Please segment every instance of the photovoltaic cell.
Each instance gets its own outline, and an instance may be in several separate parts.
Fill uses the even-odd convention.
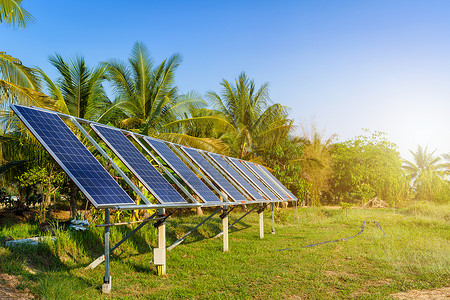
[[[191,187],[204,202],[221,202],[221,200],[203,183],[191,169],[187,167],[183,161],[167,146],[164,142],[155,140],[154,139],[144,138],[144,139],[151,147],[180,177],[182,179]]]
[[[246,179],[245,179],[224,160],[221,155],[216,154],[207,152],[209,153],[206,153],[227,173],[245,190],[255,199],[253,200],[265,200],[264,197],[255,190]]]
[[[278,200],[278,197],[273,194],[256,176],[241,163],[241,160],[235,158],[229,157],[226,158],[231,161],[235,167],[251,180],[269,199],[274,200]]]
[[[297,200],[298,198],[293,195],[273,174],[271,174],[271,172],[267,170],[264,166],[258,165],[258,166],[267,176],[281,187],[288,195],[292,200]]]
[[[245,161],[244,164],[250,168],[253,172],[257,174],[258,177],[274,190],[275,190],[277,194],[281,196],[283,200],[287,200],[291,199],[284,190],[272,181],[265,172],[259,168],[256,164],[249,162]]]
[[[91,202],[98,208],[114,207],[120,205],[136,204],[87,149],[57,114],[27,107],[12,105],[12,108],[23,122],[64,170]]]
[[[217,170],[214,166],[209,163],[196,149],[191,148],[181,147],[182,151],[188,155],[203,171],[205,173],[230,197],[234,202],[238,202],[247,201],[247,199],[221,174]]]
[[[92,124],[91,125],[92,128],[111,149],[155,197],[160,203],[185,203],[187,202],[177,191],[153,166],[145,157],[121,131],[115,128]]]

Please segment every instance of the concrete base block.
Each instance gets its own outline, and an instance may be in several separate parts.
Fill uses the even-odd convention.
[[[104,282],[102,286],[102,293],[107,294],[111,293],[111,286],[112,278],[110,275],[109,280],[109,282]]]

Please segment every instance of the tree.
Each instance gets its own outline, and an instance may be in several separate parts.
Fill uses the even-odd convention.
[[[221,95],[214,92],[208,92],[207,97],[211,102],[213,107],[229,124],[227,132],[231,155],[239,158],[250,159],[254,158],[262,154],[266,150],[276,145],[285,139],[292,128],[293,124],[292,120],[288,119],[287,108],[279,104],[268,105],[270,101],[268,83],[262,84],[260,88],[256,89],[255,82],[247,77],[246,73],[241,73],[235,81],[235,86],[226,80],[221,81],[222,89]]]
[[[263,155],[260,159],[264,158],[264,161],[256,161],[265,164],[282,183],[295,195],[302,201],[304,199],[306,202],[309,197],[309,183],[307,182],[299,175],[302,171],[302,167],[299,162],[303,155],[302,145],[295,139],[289,139],[287,138],[274,146],[274,147],[266,149]]]
[[[34,164],[40,163],[46,160],[43,155],[42,148],[37,141],[13,113],[10,108],[10,104],[32,105],[52,109],[56,101],[41,93],[40,81],[37,75],[38,70],[24,66],[20,60],[0,51],[0,137],[0,162],[2,166],[0,169],[0,174],[3,184],[18,192],[19,201],[17,203],[17,209],[24,209],[24,201],[23,194],[17,184],[16,178],[18,174],[25,171]]]
[[[413,156],[414,162],[403,160],[403,167],[413,184],[413,187],[416,193],[416,198],[421,199],[434,200],[437,194],[438,194],[445,183],[445,175],[448,170],[449,164],[441,162],[442,158],[434,155],[435,149],[432,153],[427,152],[427,147],[423,148],[419,145],[416,152],[410,151]],[[443,157],[446,158],[445,154]]]
[[[302,137],[298,140],[302,144],[303,152],[303,156],[298,160],[302,167],[302,171],[301,174],[302,178],[310,184],[310,197],[311,205],[320,205],[322,199],[325,194],[329,195],[330,189],[330,182],[333,169],[332,142],[335,137],[335,134],[325,140],[322,134],[318,132],[317,127],[313,124],[309,129],[305,127],[302,128]]]
[[[332,191],[337,197],[338,202],[345,200],[359,200],[366,201],[376,196],[392,204],[405,199],[409,189],[408,182],[403,174],[401,166],[401,160],[396,145],[388,141],[385,137],[385,133],[376,131],[372,133],[366,130],[371,135],[367,136],[360,136],[342,143],[337,143],[333,145],[333,151],[334,161],[332,181]]]
[[[19,27],[25,28],[27,24],[31,24],[34,20],[33,16],[27,11],[22,7],[22,0],[0,0],[0,23],[4,23],[8,26],[11,26],[15,28],[21,28]]]
[[[170,141],[210,150],[216,149],[216,144],[214,140],[208,138],[191,136],[185,132],[186,126],[192,127],[193,123],[206,127],[214,118],[210,116],[194,117],[193,111],[207,107],[205,103],[197,93],[188,93],[184,95],[178,95],[178,89],[174,83],[175,72],[181,62],[181,55],[175,54],[156,65],[146,46],[139,42],[135,42],[127,64],[119,60],[110,60],[104,63],[107,68],[108,80],[112,85],[116,98],[111,109],[120,109],[123,113],[123,117],[115,124],[120,127],[132,130],[137,130],[141,133]]]
[[[41,204],[40,209],[40,215],[39,217],[40,221],[45,222],[48,212],[48,208],[51,203],[51,197],[59,188],[65,181],[66,177],[64,173],[56,164],[50,163],[45,168],[41,166],[35,167],[30,169],[18,176],[19,186],[23,188],[31,186],[38,186],[42,193],[44,198]]]

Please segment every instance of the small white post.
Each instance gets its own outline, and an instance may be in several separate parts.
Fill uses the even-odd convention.
[[[154,262],[157,267],[157,273],[159,276],[167,274],[166,273],[166,242],[165,225],[165,221],[163,221],[157,226],[158,248],[154,248]],[[165,215],[165,209],[158,209],[158,216],[161,217]]]
[[[223,252],[227,252],[229,251],[228,242],[228,226],[229,228],[228,221],[228,207],[226,206],[223,207],[223,212],[224,216],[222,220],[223,234]]]
[[[260,239],[263,239],[264,237],[264,223],[263,214],[264,210],[261,204],[261,208],[258,212],[259,216],[260,235]]]
[[[105,261],[105,273],[102,288],[102,293],[109,294],[111,291],[111,286],[110,265],[110,237],[109,226],[105,226],[105,232],[104,236],[105,240],[105,255],[104,253]],[[109,209],[107,207],[105,210],[105,224],[109,225],[110,219]]]

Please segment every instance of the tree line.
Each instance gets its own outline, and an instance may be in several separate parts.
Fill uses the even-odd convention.
[[[244,72],[231,81],[222,79],[220,91],[211,91],[202,96],[198,92],[180,93],[175,78],[177,69],[182,62],[181,55],[175,54],[157,63],[148,49],[142,42],[136,42],[132,47],[128,60],[108,59],[94,67],[88,66],[83,56],[65,58],[58,54],[49,55],[49,61],[59,76],[51,79],[42,69],[24,66],[19,59],[8,53],[0,52],[0,97],[1,101],[0,130],[0,183],[3,202],[14,200],[13,205],[20,209],[37,201],[43,217],[54,199],[62,196],[69,201],[72,217],[83,200],[75,184],[67,177],[14,115],[8,106],[13,103],[43,107],[81,118],[122,128],[168,141],[244,159],[265,165],[306,205],[337,204],[342,202],[363,201],[378,197],[396,206],[410,199],[421,199],[447,203],[450,199],[450,154],[439,156],[419,146],[413,154],[414,162],[402,160],[395,144],[387,140],[385,133],[367,131],[364,135],[342,142],[335,142],[335,136],[326,137],[313,125],[302,130],[302,134],[296,136],[294,122],[289,117],[289,108],[271,100],[268,82],[259,86]],[[18,27],[27,25],[32,19],[31,15],[22,9],[20,1],[0,0],[0,22],[8,26]],[[106,93],[105,84],[112,86],[112,96]]]

